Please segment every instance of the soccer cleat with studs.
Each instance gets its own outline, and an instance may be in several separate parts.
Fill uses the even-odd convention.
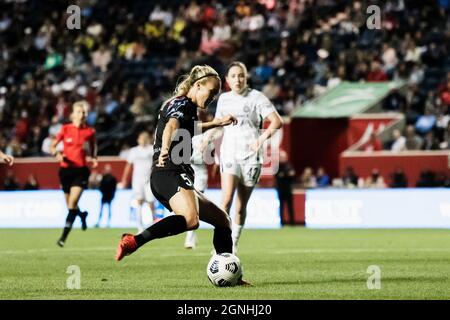
[[[131,234],[123,234],[120,242],[117,248],[115,259],[118,261],[122,260],[125,256],[129,255],[135,251],[136,251],[138,247],[133,235]]]

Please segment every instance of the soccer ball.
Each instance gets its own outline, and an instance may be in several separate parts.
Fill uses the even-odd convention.
[[[213,255],[210,260],[207,267],[207,275],[211,283],[216,286],[221,287],[234,286],[238,284],[242,277],[243,269],[240,261],[238,257],[230,253],[222,253]]]

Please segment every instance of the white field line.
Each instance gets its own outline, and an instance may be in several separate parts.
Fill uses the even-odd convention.
[[[301,254],[318,253],[316,254],[327,253],[405,253],[428,252],[450,252],[450,248],[392,248],[388,249],[366,248],[341,248],[319,249],[292,249],[280,250],[268,248],[262,250],[254,250],[253,252],[263,251],[272,254],[292,254],[296,253]],[[76,253],[80,252],[108,252],[115,253],[115,247],[93,247],[89,248],[56,248],[52,249],[48,248],[20,250],[8,250],[0,251],[0,255],[11,254],[20,254],[54,253],[58,254],[68,252]],[[186,251],[185,253],[175,252],[164,252],[161,250],[156,254],[159,256],[207,256],[211,255],[210,252],[198,252]],[[162,250],[167,251],[179,250],[182,246],[178,247],[166,247]],[[156,253],[154,252],[144,252],[144,254],[149,254],[153,255]]]

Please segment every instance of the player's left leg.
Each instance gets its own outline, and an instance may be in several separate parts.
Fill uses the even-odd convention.
[[[203,221],[215,226],[213,240],[213,244],[217,253],[232,253],[231,227],[230,218],[227,213],[205,197],[204,195],[197,191],[195,191],[198,199],[199,205],[199,218]]]
[[[80,216],[82,224],[82,230],[86,230],[87,226],[86,222],[87,212],[80,212],[79,208],[78,207],[78,203],[84,190],[84,188],[80,186],[72,186],[70,189],[69,200],[68,205],[69,211],[72,210],[78,215]]]
[[[65,225],[61,236],[57,242],[57,244],[61,247],[63,247],[67,238],[67,237],[71,230],[73,224],[77,215],[77,214],[69,210],[68,215],[67,214]],[[69,206],[69,190],[64,190],[64,194],[67,207]]]
[[[231,236],[231,221],[229,215],[212,202],[205,197],[202,193],[196,191],[198,199],[199,205],[199,214],[200,220],[207,222],[215,227],[214,231],[213,242],[214,247],[217,254],[224,253],[231,253],[233,244]],[[250,284],[247,280],[240,279],[238,285],[245,286],[251,286],[251,282]]]
[[[233,249],[233,253],[236,254],[239,240],[244,226],[247,214],[247,205],[251,195],[254,188],[253,186],[249,187],[239,183],[237,188],[236,209],[236,213],[234,222],[232,228]]]
[[[112,211],[112,201],[111,199],[108,203],[108,229],[111,225]]]
[[[68,210],[68,215],[66,219],[66,223],[61,236],[57,243],[59,246],[63,247],[68,236],[71,230],[76,217],[76,216],[81,214],[78,208],[78,202],[80,198],[83,191],[83,187],[72,186],[67,194],[66,192],[65,194]],[[83,224],[83,217],[82,220],[82,225],[85,231],[85,216]]]
[[[96,225],[94,226],[97,228],[101,227],[100,226],[101,221],[104,207],[105,202],[102,199],[99,213],[98,221]]]
[[[138,198],[137,200],[136,198],[137,206],[136,210],[137,214],[137,225],[138,231],[139,233],[143,231],[144,229],[143,221],[142,216],[142,206],[144,202],[144,200],[140,198]]]

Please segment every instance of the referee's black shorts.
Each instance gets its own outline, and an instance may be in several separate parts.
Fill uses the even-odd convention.
[[[76,186],[81,187],[85,190],[88,186],[88,180],[90,175],[90,171],[88,167],[66,168],[60,167],[59,172],[59,176],[61,185],[64,193],[69,193],[71,187]]]
[[[169,200],[178,192],[180,188],[194,190],[194,177],[190,174],[173,170],[159,170],[157,171],[152,171],[150,179],[150,184],[152,192],[156,199],[165,207],[170,211],[173,211],[169,204]]]

